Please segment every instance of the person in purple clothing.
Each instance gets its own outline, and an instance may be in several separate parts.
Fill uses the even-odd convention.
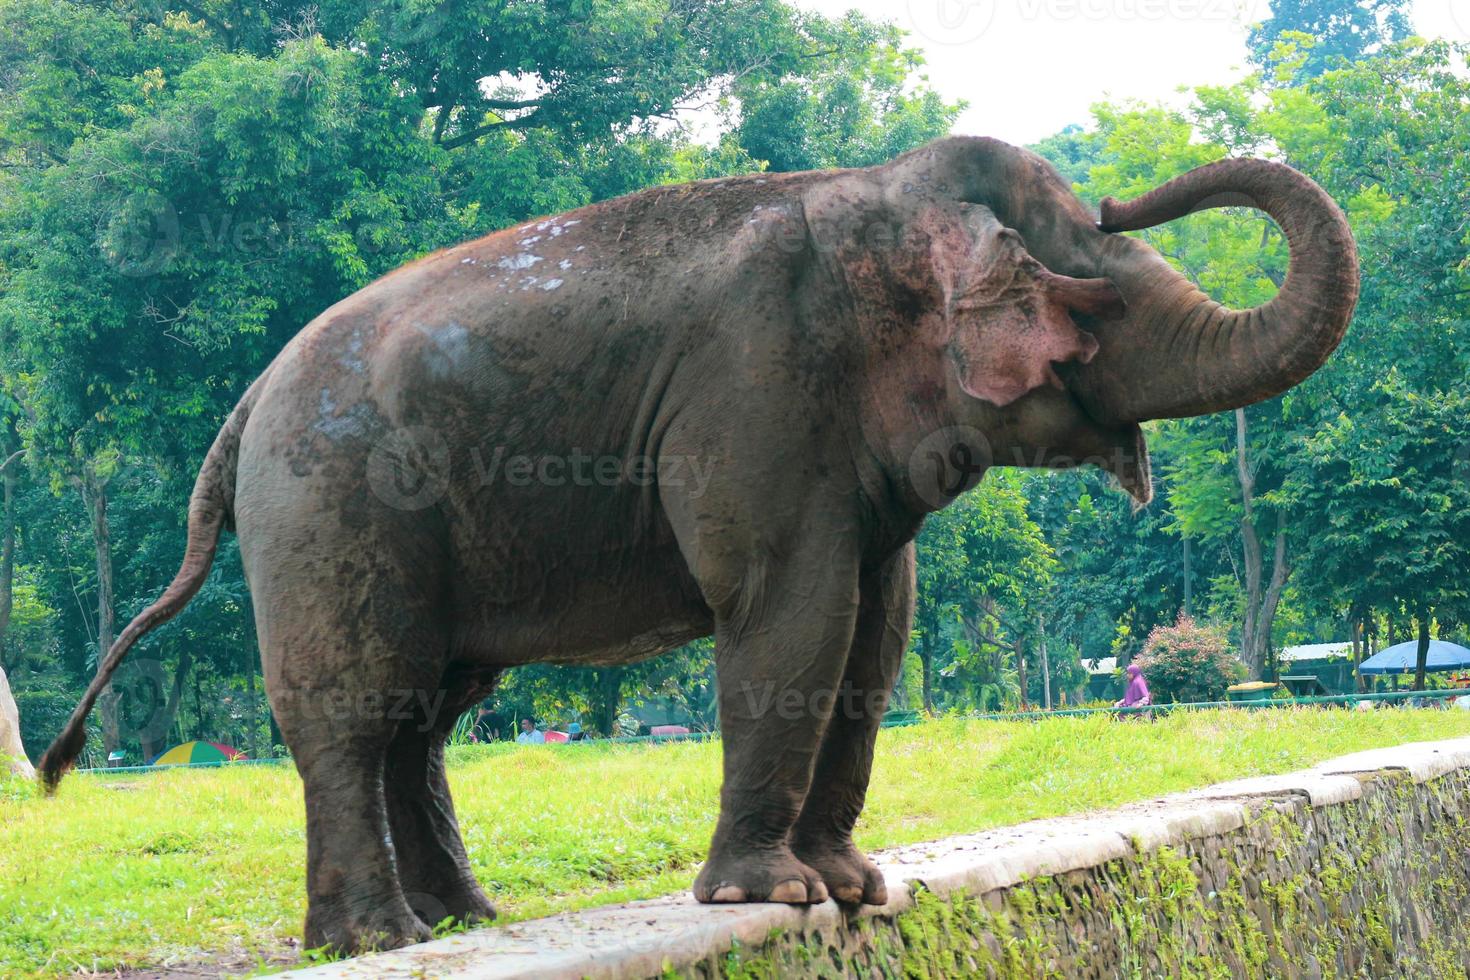
[[[1139,666],[1131,663],[1127,668],[1128,682],[1124,697],[1115,703],[1115,707],[1141,707],[1151,705],[1151,695],[1146,681]]]

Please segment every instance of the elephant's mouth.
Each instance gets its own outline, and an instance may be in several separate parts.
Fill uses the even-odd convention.
[[[1117,430],[1119,439],[1114,452],[1109,455],[1110,464],[1100,466],[1115,477],[1118,483],[1142,508],[1152,502],[1153,494],[1151,471],[1151,461],[1144,432],[1138,423],[1128,423]],[[1123,447],[1126,438],[1127,448]]]
[[[1082,458],[1072,467],[1061,461],[1056,468],[1074,468],[1079,465],[1092,465],[1111,474],[1122,488],[1141,506],[1149,505],[1153,496],[1151,462],[1146,439],[1141,424],[1134,422],[1107,424],[1094,419],[1069,387],[1065,393],[1083,420],[1079,443],[1084,446]]]
[[[1085,466],[1094,466],[1112,475],[1121,487],[1142,507],[1151,502],[1153,494],[1150,459],[1145,435],[1140,424],[1135,422],[1111,423],[1095,419],[1065,381],[1069,365],[1057,365],[1064,379],[1063,386],[1037,389],[1011,406],[1007,443],[1012,446],[1012,459],[998,453],[994,465],[1073,469]]]

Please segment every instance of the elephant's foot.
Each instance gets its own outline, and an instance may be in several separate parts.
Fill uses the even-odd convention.
[[[800,905],[821,903],[827,900],[828,894],[820,873],[798,860],[787,847],[741,850],[737,845],[727,849],[713,850],[696,879],[692,890],[696,900],[703,903],[771,902]]]
[[[405,898],[417,917],[433,929],[448,919],[464,924],[488,923],[496,918],[496,908],[477,883],[466,883],[426,890],[413,890],[409,883],[405,882]]]
[[[882,905],[887,903],[888,897],[884,876],[874,863],[864,855],[850,842],[838,844],[824,843],[807,843],[798,841],[793,847],[794,852],[804,863],[817,871],[834,899],[840,903],[851,905]]]
[[[305,946],[310,949],[324,948],[332,953],[345,955],[391,949],[431,940],[433,936],[430,929],[402,899],[395,902],[387,902],[358,911],[346,912],[309,907],[305,928]]]

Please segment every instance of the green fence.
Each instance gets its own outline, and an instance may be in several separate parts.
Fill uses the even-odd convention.
[[[970,717],[986,720],[1031,720],[1050,717],[1072,717],[1099,714],[1132,715],[1187,709],[1199,710],[1216,709],[1270,709],[1304,705],[1351,705],[1361,702],[1385,702],[1389,703],[1445,701],[1460,697],[1470,697],[1470,691],[1462,689],[1442,689],[1430,691],[1407,691],[1260,699],[1254,700],[1175,703],[1163,703],[1140,707],[1081,708],[975,714]]]

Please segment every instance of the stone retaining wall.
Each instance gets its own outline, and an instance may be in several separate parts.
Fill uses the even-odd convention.
[[[476,931],[410,948],[308,970],[297,976],[426,978],[829,977],[1470,977],[1470,739],[1396,747],[1338,759],[1301,773],[1229,783],[1115,811],[1044,821],[877,854],[894,899],[887,906],[848,916],[831,903],[808,910],[774,906],[699,906],[684,897],[634,903]]]

